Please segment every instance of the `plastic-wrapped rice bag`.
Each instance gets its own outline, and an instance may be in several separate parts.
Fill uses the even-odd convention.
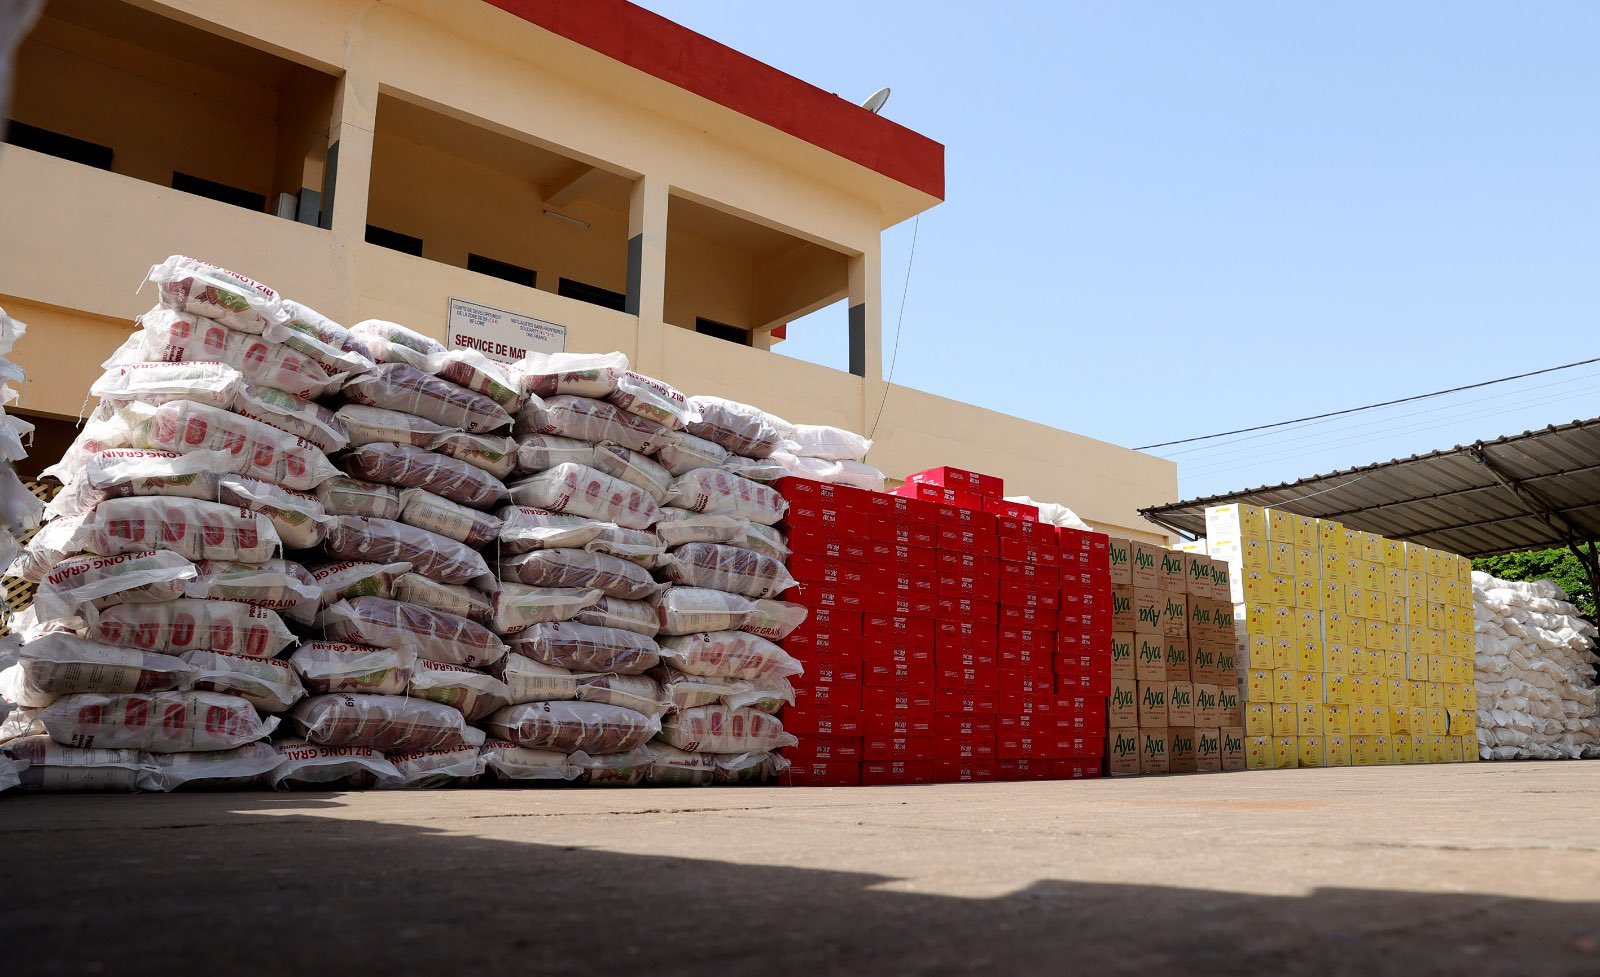
[[[783,428],[772,415],[746,404],[711,396],[696,396],[689,399],[690,405],[701,414],[701,420],[689,423],[686,428],[690,434],[714,442],[734,454],[752,458],[764,458],[775,452],[793,444],[787,439]]]
[[[84,541],[88,537],[87,520],[94,514],[85,513],[55,520],[44,525],[14,559],[6,571],[7,575],[20,578],[31,583],[39,583],[49,571],[66,559],[85,550]],[[122,551],[135,552],[138,547],[128,546]]]
[[[647,568],[660,566],[666,555],[664,545],[655,534],[647,530],[628,529],[607,523],[601,533],[584,547],[588,552],[614,556]]]
[[[289,319],[281,331],[283,344],[315,361],[332,375],[365,373],[376,365],[366,354],[363,346],[347,329],[318,312],[300,303],[285,299],[282,306]]]
[[[485,512],[465,506],[420,488],[410,488],[401,493],[402,506],[399,521],[455,540],[475,549],[480,549],[498,536],[502,520]]]
[[[421,448],[427,448],[435,441],[454,433],[454,429],[429,419],[397,410],[393,410],[356,403],[346,403],[334,413],[348,437],[348,446],[355,447],[372,443],[408,444]]]
[[[266,786],[270,781],[271,774],[282,763],[282,757],[272,745],[261,741],[226,750],[174,753],[151,753],[144,756],[138,779],[138,787],[145,791],[166,792],[183,789],[235,790]]]
[[[514,555],[542,549],[565,548],[582,548],[595,539],[611,524],[585,516],[551,512],[547,510],[514,504],[501,507],[497,513],[502,522],[499,535],[501,556]]]
[[[489,359],[480,352],[469,349],[458,349],[436,355],[428,361],[428,372],[488,398],[510,411],[515,411],[523,399],[522,381],[520,377],[513,378],[505,367]]]
[[[658,633],[659,625],[655,608],[650,601],[636,601],[602,596],[597,602],[582,609],[571,619],[577,622],[602,627],[622,629],[653,637]]]
[[[647,745],[622,753],[593,755],[580,751],[571,754],[568,759],[580,769],[578,782],[591,787],[630,787],[644,784],[653,756]]]
[[[187,401],[175,401],[156,407],[134,403],[118,411],[117,418],[128,425],[128,440],[133,447],[186,453],[203,450],[223,451],[237,460],[232,472],[297,490],[309,490],[340,473],[318,447],[286,432],[239,415]]]
[[[693,543],[715,543],[741,545],[744,541],[750,524],[748,520],[729,515],[699,513],[673,506],[662,506],[660,517],[653,527],[653,531],[669,549]]]
[[[751,709],[732,709],[723,705],[709,705],[671,713],[663,720],[660,739],[671,746],[690,751],[724,754],[769,751],[797,745],[798,739],[792,734],[785,732],[780,721],[774,716]]]
[[[744,538],[734,544],[781,561],[787,561],[790,551],[783,532],[775,527],[758,523],[750,523],[746,529]]]
[[[771,485],[786,476],[797,473],[781,459],[788,458],[797,465],[799,460],[782,452],[775,452],[766,459],[751,459],[740,456],[732,456],[720,467],[724,470],[764,485]]]
[[[507,687],[511,705],[538,701],[569,700],[577,697],[577,676],[569,669],[541,663],[512,651],[492,671]]]
[[[649,493],[631,484],[584,466],[565,463],[509,486],[512,501],[519,505],[592,518],[632,529],[648,529],[658,516],[659,509]]]
[[[164,496],[210,500],[217,499],[221,477],[235,465],[235,460],[220,451],[201,451],[182,456],[173,452],[121,448],[102,451],[92,454],[44,510],[48,518],[83,514],[107,499],[134,496]]]
[[[49,632],[21,646],[16,663],[0,673],[0,694],[8,700],[26,708],[36,709],[48,706],[62,696],[90,692],[102,693],[164,691],[178,688],[192,673],[192,669],[178,658],[163,654],[104,644],[66,632]]]
[[[184,652],[181,659],[196,671],[187,679],[185,687],[237,696],[244,699],[266,714],[284,712],[307,693],[289,663],[276,659],[252,658],[205,650]]]
[[[410,651],[419,658],[442,663],[482,667],[493,664],[506,654],[508,648],[489,630],[467,619],[422,607],[374,597],[361,597],[337,603],[326,609],[318,620],[328,640],[364,644]]]
[[[344,600],[367,596],[391,599],[395,596],[399,579],[412,570],[408,562],[384,563],[344,561],[318,565],[310,568],[313,579],[322,590],[319,609]]]
[[[269,519],[284,546],[293,549],[305,549],[317,546],[326,538],[328,514],[317,496],[311,493],[294,491],[257,479],[228,474],[218,480],[217,502],[261,513]]]
[[[642,746],[660,729],[660,722],[629,709],[605,704],[573,701],[545,701],[509,706],[498,711],[482,723],[495,736],[528,748],[557,750],[570,753],[580,751],[592,756],[628,752]]]
[[[484,626],[492,626],[494,622],[494,606],[492,596],[474,588],[461,585],[450,585],[439,583],[419,574],[409,573],[400,577],[396,585],[394,599],[404,603],[416,604],[430,609],[466,618]]]
[[[313,694],[341,692],[381,695],[402,695],[409,686],[417,660],[415,652],[334,641],[310,641],[298,647],[288,661],[299,675],[306,690]]]
[[[740,754],[724,754],[714,755],[716,761],[714,783],[718,785],[735,786],[770,783],[778,778],[791,767],[791,762],[779,754],[767,752],[751,752]]]
[[[758,683],[775,678],[785,678],[803,673],[801,664],[776,644],[754,635],[736,631],[722,631],[663,637],[659,641],[661,660],[688,674],[739,679]]]
[[[755,612],[754,602],[740,595],[700,588],[673,586],[662,591],[654,600],[660,633],[666,635],[689,635],[703,632],[734,631],[741,629],[751,620]]]
[[[621,706],[638,712],[648,717],[659,719],[668,710],[660,686],[648,675],[593,674],[578,676],[576,696],[579,700]]]
[[[797,446],[793,452],[797,456],[833,461],[862,461],[873,445],[871,439],[840,428],[822,425],[797,424],[788,432],[788,436]]]
[[[326,746],[365,746],[385,753],[440,749],[464,745],[481,745],[485,738],[482,731],[467,725],[461,713],[452,707],[425,699],[400,696],[337,693],[309,697],[295,706],[288,715],[289,727],[311,742]]]
[[[464,745],[443,749],[390,753],[388,759],[395,765],[399,781],[380,785],[387,788],[428,789],[469,786],[476,782],[485,769],[486,760],[481,756],[479,746]]]
[[[708,786],[714,782],[715,772],[715,757],[711,754],[688,752],[655,740],[645,746],[652,758],[646,776],[647,782],[662,786]]]
[[[517,746],[507,740],[488,740],[482,747],[482,756],[488,770],[498,779],[506,781],[570,781],[576,779],[581,769],[570,761],[566,753],[552,750],[537,750]]]
[[[183,595],[191,598],[235,601],[275,611],[289,611],[305,607],[315,610],[323,590],[309,571],[299,564],[285,560],[275,559],[255,564],[220,560],[205,560],[196,565],[196,576],[186,583]]]
[[[449,427],[476,433],[483,433],[510,426],[512,417],[492,399],[402,363],[388,363],[348,381],[340,391],[342,398],[355,403],[418,415]]]
[[[551,435],[531,434],[519,436],[515,471],[524,474],[534,474],[554,468],[559,465],[570,464],[592,467],[595,446],[587,442]]]
[[[648,571],[636,564],[609,555],[569,549],[540,550],[498,560],[498,576],[505,581],[543,587],[574,588],[595,588],[610,596],[634,600],[647,598],[655,594],[660,588]]]
[[[663,698],[673,710],[684,710],[720,703],[733,708],[753,708],[763,712],[775,712],[785,704],[794,704],[793,686],[784,678],[768,679],[760,683],[720,677],[690,675],[664,664],[651,671],[663,689]]]
[[[470,547],[445,537],[394,521],[347,516],[335,518],[324,544],[328,555],[341,559],[380,562],[385,564],[410,563],[412,571],[442,583],[461,584],[487,576],[489,571],[483,557]]]
[[[143,756],[138,749],[87,749],[59,744],[46,735],[38,734],[14,739],[0,746],[0,756],[7,757],[24,765],[19,772],[19,790],[26,791],[76,792],[111,791],[127,792],[134,790],[143,767]]]
[[[354,324],[349,331],[351,336],[367,350],[369,357],[378,363],[404,363],[420,369],[426,368],[432,357],[447,353],[446,347],[438,341],[401,325],[384,320],[368,319]]]
[[[698,469],[677,478],[673,483],[666,499],[666,504],[695,512],[734,516],[767,526],[777,524],[787,512],[787,502],[778,492],[750,480],[726,471]]]
[[[538,587],[512,583],[502,583],[490,598],[492,609],[491,625],[496,632],[503,635],[515,634],[537,624],[565,621],[606,599],[600,590],[591,588]]]
[[[775,642],[783,640],[804,623],[809,615],[809,608],[800,604],[770,599],[759,599],[754,601],[754,611],[748,621],[735,629],[751,633]]]
[[[672,485],[673,477],[667,469],[643,453],[616,444],[602,443],[595,447],[594,469],[643,489],[659,504],[666,496]]]
[[[280,295],[269,287],[232,271],[184,255],[173,255],[150,269],[146,281],[157,285],[160,303],[163,307],[215,320],[231,328],[254,334],[260,334],[289,320]]]
[[[265,337],[231,329],[217,322],[166,309],[155,309],[140,317],[141,330],[103,366],[108,368],[138,361],[185,362],[218,362],[236,369],[247,382],[281,390],[302,398],[315,399],[338,388],[343,378],[333,376],[309,357]]]
[[[378,751],[368,746],[322,746],[300,738],[286,738],[275,744],[281,763],[270,773],[270,783],[276,789],[284,790],[297,786],[321,786],[344,783],[354,787],[385,785],[400,781],[400,774],[391,762]]]
[[[348,437],[342,423],[334,412],[313,402],[270,387],[242,384],[232,405],[234,412],[296,436],[329,453],[341,450],[348,445]]]
[[[727,449],[716,443],[684,432],[679,432],[677,441],[658,450],[655,454],[656,458],[675,478],[699,468],[720,468],[731,456]]]
[[[424,660],[418,660],[407,695],[451,705],[459,710],[469,722],[475,722],[511,703],[511,692],[505,683],[489,674],[466,667]]]
[[[90,456],[98,452],[118,448],[131,447],[127,423],[115,417],[116,412],[103,403],[96,410],[64,453],[60,461],[42,470],[40,478],[52,478],[63,484],[70,484]]]
[[[884,472],[863,462],[846,460],[835,461],[793,456],[778,451],[771,458],[780,463],[783,475],[790,475],[817,481],[874,491],[882,490],[885,480]],[[762,480],[751,472],[739,472],[757,480]]]
[[[659,659],[659,649],[654,639],[634,632],[566,622],[533,625],[516,636],[511,643],[511,651],[534,661],[583,673],[601,672],[632,675],[642,673],[655,666]]]
[[[486,509],[506,500],[505,486],[491,474],[470,464],[412,446],[387,443],[372,443],[354,449],[343,456],[342,461],[349,473],[357,477],[403,488],[422,488],[452,501],[476,508]]]
[[[156,754],[230,749],[267,737],[278,724],[277,718],[262,719],[250,703],[235,696],[199,691],[169,691],[145,693],[85,693],[66,696],[40,711],[37,718],[45,726],[53,740],[64,745],[92,748],[145,750]]]
[[[512,367],[513,372],[522,378],[525,391],[542,398],[564,395],[603,398],[615,391],[622,374],[628,370],[627,356],[620,352],[602,354],[564,353],[531,353]]]
[[[224,410],[233,405],[244,382],[241,374],[231,366],[215,362],[172,363],[160,362],[135,362],[110,367],[91,387],[90,393],[116,409],[135,401],[155,405],[174,400],[189,400]]]
[[[315,495],[329,516],[356,516],[392,520],[398,519],[401,509],[400,489],[394,486],[342,476],[330,479],[317,487]]]
[[[510,475],[517,464],[518,444],[512,437],[472,433],[461,431],[453,431],[436,437],[424,446],[437,453],[475,466],[502,480]]]
[[[258,658],[271,658],[295,641],[294,635],[275,612],[235,601],[180,598],[158,603],[123,604],[101,610],[90,627],[88,636],[103,643],[173,654],[196,650],[211,650]]]
[[[628,412],[662,425],[672,430],[681,430],[691,423],[701,420],[699,412],[689,404],[688,398],[674,387],[660,380],[631,371],[626,371],[617,379],[617,388],[606,397],[609,402]]]
[[[648,454],[675,440],[674,433],[656,422],[626,412],[606,401],[570,396],[558,396],[545,401],[543,407],[544,425],[538,429],[519,431],[518,434],[548,434],[596,443],[609,442]]]
[[[75,616],[85,604],[122,592],[139,589],[158,599],[182,596],[186,582],[197,576],[195,566],[178,553],[160,550],[144,550],[109,556],[86,555],[65,560],[50,570],[38,586],[33,604],[40,621]]]
[[[756,552],[738,547],[711,543],[691,543],[674,550],[664,569],[666,578],[674,584],[735,593],[754,599],[774,597],[797,583],[780,561]]]

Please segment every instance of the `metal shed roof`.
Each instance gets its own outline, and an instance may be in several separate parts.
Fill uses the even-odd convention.
[[[1156,523],[1194,535],[1205,535],[1205,508],[1234,502],[1255,504],[1338,521],[1351,527],[1472,557],[1600,539],[1600,417],[1312,477],[1293,482],[1142,509],[1141,514]]]

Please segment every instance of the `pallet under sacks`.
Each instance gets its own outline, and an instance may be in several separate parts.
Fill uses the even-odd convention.
[[[811,609],[808,619],[783,644],[807,669],[794,683],[795,704],[782,712],[785,728],[797,736],[786,781],[796,785],[833,786],[1098,777],[1104,772],[1107,698],[1111,680],[1111,596],[1107,536],[1041,524],[1031,507],[1004,501],[1000,478],[946,467],[917,473],[892,495],[791,478],[776,483],[788,501],[789,569],[800,583],[787,597]]]

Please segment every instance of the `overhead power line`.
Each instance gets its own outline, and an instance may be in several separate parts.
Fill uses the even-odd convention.
[[[1133,450],[1144,450],[1209,440],[1241,434],[1283,427],[1443,396],[1600,362],[1600,356],[1566,364],[1423,394],[1406,397],[1363,406],[1207,435],[1141,446]]]

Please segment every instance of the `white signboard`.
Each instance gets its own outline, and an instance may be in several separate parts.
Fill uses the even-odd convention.
[[[452,297],[449,301],[447,333],[447,347],[451,349],[473,349],[496,361],[510,363],[521,359],[530,352],[552,353],[565,352],[566,327],[552,322],[474,303]]]

